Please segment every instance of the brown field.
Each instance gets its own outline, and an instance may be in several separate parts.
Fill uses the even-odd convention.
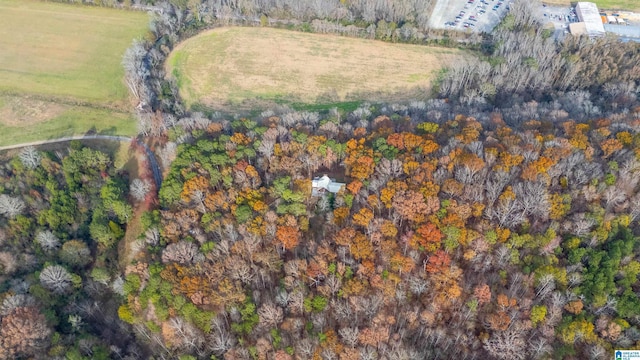
[[[167,71],[176,78],[180,87],[180,94],[188,106],[199,104],[210,108],[251,107],[262,102],[305,103],[339,102],[358,100],[393,100],[426,95],[434,77],[442,67],[462,57],[464,52],[454,49],[414,45],[398,44],[336,36],[313,34],[266,28],[234,28],[216,29],[187,40],[175,49],[167,61]]]

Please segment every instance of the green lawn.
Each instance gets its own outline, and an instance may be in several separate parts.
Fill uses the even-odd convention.
[[[27,120],[28,126],[21,126],[20,117],[12,118],[15,112],[2,110],[4,101],[0,98],[0,143],[6,144],[86,132],[93,127],[117,129],[118,133],[132,134],[135,130],[133,125],[124,125],[124,119],[130,122],[128,93],[123,81],[122,55],[133,39],[146,36],[149,18],[146,13],[96,7],[63,4],[30,0],[0,0],[0,87],[0,97],[15,97],[36,98],[47,101],[57,111],[41,111],[52,114],[51,118],[41,117],[36,121]]]
[[[629,11],[640,12],[640,0],[595,0],[591,2],[595,2],[599,9],[604,10],[625,10]],[[578,1],[566,0],[543,0],[542,2],[549,5],[556,6],[568,6],[575,5]]]
[[[78,135],[86,133],[90,131],[97,133],[108,135],[132,135],[136,133],[136,122],[131,115],[127,113],[117,112],[110,109],[100,109],[92,107],[74,106],[57,115],[36,124],[28,126],[8,126],[0,123],[0,146],[9,145],[19,143],[50,139],[67,136]]]
[[[598,8],[602,10],[625,10],[629,11],[640,12],[640,0],[596,0],[592,2],[597,4]]]

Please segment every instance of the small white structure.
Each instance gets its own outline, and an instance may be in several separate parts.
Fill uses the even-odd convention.
[[[586,30],[587,35],[591,37],[602,36],[604,35],[605,31],[602,20],[597,7],[595,3],[587,2],[578,2],[575,8],[578,19],[583,22]]]
[[[336,182],[332,179],[330,179],[326,174],[321,177],[317,177],[312,180],[312,196],[318,196],[323,194],[326,192],[337,193],[347,184],[341,183]]]

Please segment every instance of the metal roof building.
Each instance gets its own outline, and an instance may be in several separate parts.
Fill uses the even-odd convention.
[[[575,8],[578,18],[580,22],[584,22],[587,35],[591,36],[591,37],[604,35],[605,31],[600,14],[597,7],[595,3],[587,2],[578,2]]]
[[[333,193],[337,193],[347,184],[335,182],[333,179],[331,179],[326,175],[321,177],[317,177],[312,180],[312,196],[318,196],[322,194],[326,191]]]

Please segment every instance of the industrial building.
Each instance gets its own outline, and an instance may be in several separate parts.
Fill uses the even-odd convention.
[[[572,34],[585,34],[591,37],[603,36],[605,33],[603,22],[598,9],[595,3],[587,2],[578,2],[575,8],[576,14],[580,22],[570,28]]]

